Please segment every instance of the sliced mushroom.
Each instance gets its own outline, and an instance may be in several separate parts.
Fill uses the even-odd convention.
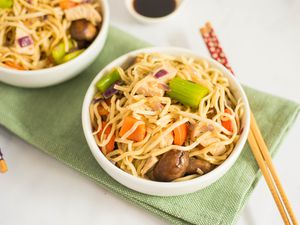
[[[206,116],[207,116],[208,119],[212,119],[217,113],[215,108],[211,108],[208,112]]]
[[[81,20],[76,20],[72,22],[70,29],[71,37],[76,40],[79,41],[91,41],[96,37],[97,33],[97,28],[93,24],[88,21],[84,19],[79,19]]]
[[[81,41],[77,40],[76,43],[77,41],[77,48],[79,49],[83,49],[84,47],[84,49],[88,47],[90,44],[90,42],[88,41]]]
[[[167,152],[160,158],[160,159],[154,168],[153,172],[153,176],[155,180],[159,181],[168,182],[180,177],[184,176],[185,173],[189,163],[189,156],[188,152],[175,150],[171,150]]]
[[[193,174],[198,173],[199,168],[203,173],[207,173],[214,169],[215,167],[214,165],[202,159],[190,158],[189,160],[189,164],[186,171],[186,174]]]

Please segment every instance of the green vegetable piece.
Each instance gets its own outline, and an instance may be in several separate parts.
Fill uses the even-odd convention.
[[[60,43],[54,47],[51,54],[52,54],[52,57],[56,64],[61,64],[62,62],[62,60],[66,54],[65,47],[65,46],[64,42],[62,42]],[[69,49],[72,49],[74,46],[71,40],[69,40]]]
[[[13,0],[0,0],[0,8],[4,9],[5,8],[12,8],[13,4]]]
[[[62,59],[61,63],[65,63],[75,58],[81,54],[85,49],[79,49],[81,50],[77,50],[73,52],[66,54]]]
[[[196,108],[198,107],[203,97],[204,97],[209,93],[209,89],[201,85],[188,80],[185,80],[178,77],[175,77],[174,79],[169,82],[169,86],[171,90],[171,91],[166,94],[173,99],[178,101],[183,104],[191,107]]]
[[[115,82],[118,80],[121,80],[121,77],[119,72],[118,69],[113,69],[111,72],[105,75],[97,82],[96,86],[99,90],[100,92],[104,93],[108,87],[109,87]]]

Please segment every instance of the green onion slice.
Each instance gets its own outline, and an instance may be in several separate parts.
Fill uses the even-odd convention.
[[[81,50],[77,50],[67,54],[62,58],[61,63],[65,63],[75,58],[81,54],[85,49],[79,49]]]
[[[66,54],[65,48],[65,44],[63,41],[61,42],[53,48],[52,53],[51,52],[52,57],[56,64],[61,64],[63,59]],[[69,42],[69,49],[72,49],[74,46],[73,42],[71,40],[67,41]]]
[[[12,8],[13,4],[13,0],[0,0],[0,7],[1,9],[8,8]]]
[[[121,77],[119,72],[117,68],[115,69],[114,69],[109,73],[105,75],[97,82],[96,86],[102,94],[103,93],[104,93],[108,87],[109,87],[118,80],[121,80]]]

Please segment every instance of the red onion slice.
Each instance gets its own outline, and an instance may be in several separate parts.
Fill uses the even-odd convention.
[[[103,94],[104,99],[107,99],[113,96],[113,95],[118,93],[119,91],[114,88],[115,85],[120,85],[123,83],[121,82],[123,81],[119,80],[117,81],[111,85],[111,86],[107,88]]]
[[[164,70],[166,69],[162,69],[158,71],[154,74],[154,77],[159,78],[164,76],[168,74],[168,71]]]
[[[104,101],[104,98],[95,98],[97,99],[93,99],[92,103],[93,101],[93,104],[95,104],[99,102]]]
[[[30,36],[23,36],[25,37],[18,38],[18,42],[19,46],[23,48],[33,44],[33,41]]]

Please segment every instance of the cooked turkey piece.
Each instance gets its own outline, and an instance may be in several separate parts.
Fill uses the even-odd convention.
[[[90,4],[82,4],[75,7],[73,7],[69,9],[63,10],[65,11],[66,19],[70,21],[78,20],[80,19],[84,19],[89,20],[92,24],[96,25],[100,23],[102,20],[101,16],[97,10]]]

